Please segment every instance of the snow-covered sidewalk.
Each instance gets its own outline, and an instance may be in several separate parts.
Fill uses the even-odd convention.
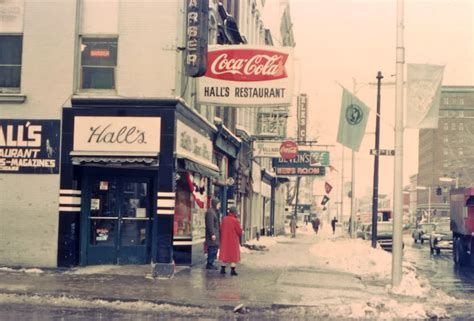
[[[140,309],[154,313],[158,311],[175,311],[177,315],[188,316],[192,314],[203,317],[210,315],[217,317],[228,316],[234,306],[241,304],[248,308],[248,320],[260,320],[262,315],[272,320],[325,319],[426,319],[448,317],[447,307],[465,304],[431,287],[428,281],[418,276],[416,270],[411,264],[405,263],[403,267],[403,282],[397,289],[391,289],[391,254],[380,249],[372,249],[368,241],[349,239],[344,231],[339,230],[333,235],[329,224],[325,224],[317,236],[309,225],[299,225],[296,238],[291,238],[289,233],[283,236],[262,238],[247,243],[261,250],[251,250],[242,246],[242,259],[237,268],[239,276],[220,275],[218,271],[205,270],[203,266],[179,267],[171,280],[155,280],[146,276],[151,272],[150,266],[107,266],[79,267],[66,271],[53,271],[37,269],[19,269],[0,268],[0,305],[17,302],[40,305],[75,306],[102,306],[112,309]]]
[[[428,281],[418,275],[414,266],[408,262],[403,262],[403,272],[402,283],[396,288],[391,287],[392,254],[379,248],[373,249],[368,241],[349,238],[346,232],[339,230],[333,235],[330,225],[326,224],[316,235],[309,224],[298,227],[296,238],[290,238],[287,232],[287,236],[271,237],[263,237],[258,241],[251,241],[250,244],[265,245],[268,251],[263,254],[253,253],[247,249],[244,250],[243,264],[264,268],[268,267],[298,270],[301,277],[309,287],[324,288],[323,295],[319,292],[305,291],[305,296],[299,303],[314,307],[332,317],[389,319],[394,318],[415,319],[443,318],[448,317],[446,306],[464,303],[433,288]],[[360,280],[359,286],[347,275],[352,275],[355,279]]]

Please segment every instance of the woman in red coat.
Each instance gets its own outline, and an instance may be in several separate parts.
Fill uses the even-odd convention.
[[[237,210],[235,206],[233,206],[229,209],[229,213],[224,217],[220,226],[220,250],[219,259],[221,262],[221,269],[220,273],[225,275],[226,264],[230,262],[231,268],[231,275],[236,277],[237,273],[235,270],[236,263],[240,261],[240,238],[242,234],[242,229],[239,221],[237,217]]]

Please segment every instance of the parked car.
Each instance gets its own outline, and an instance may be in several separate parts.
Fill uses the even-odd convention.
[[[452,250],[453,244],[453,235],[450,228],[450,222],[441,222],[437,223],[435,228],[430,234],[430,251],[432,255],[435,251],[439,255],[441,250]]]
[[[387,251],[391,251],[393,242],[393,226],[392,222],[388,221],[389,222],[377,222],[377,242],[381,248]],[[368,224],[365,231],[365,240],[371,240],[372,236],[372,224]],[[404,243],[402,246],[404,247]]]
[[[435,229],[435,223],[418,223],[412,233],[412,236],[416,244],[419,240],[422,245],[425,241],[429,241],[431,232]]]

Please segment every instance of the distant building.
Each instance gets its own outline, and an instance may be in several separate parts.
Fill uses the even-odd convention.
[[[423,215],[427,219],[428,209],[432,211],[430,217],[434,220],[440,217],[449,216],[449,194],[450,188],[454,187],[457,179],[460,186],[472,186],[474,182],[474,164],[472,160],[474,156],[474,138],[472,134],[474,130],[474,86],[442,86],[438,129],[420,129],[419,134],[419,159],[417,185],[428,188],[417,192],[417,216]],[[440,181],[440,177],[452,178],[451,182]]]

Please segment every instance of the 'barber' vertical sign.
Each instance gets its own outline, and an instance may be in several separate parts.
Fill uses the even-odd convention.
[[[186,3],[187,8],[186,15],[187,24],[186,25],[186,33],[185,37],[186,41],[185,71],[187,76],[194,77],[201,77],[206,73],[208,45],[208,23],[209,4],[208,0],[187,0]]]

